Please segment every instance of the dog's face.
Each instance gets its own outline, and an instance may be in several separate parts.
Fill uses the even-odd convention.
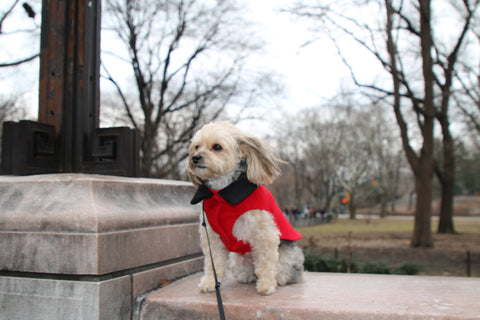
[[[189,150],[189,162],[187,172],[191,180],[195,185],[199,185],[206,181],[220,177],[236,170],[242,163],[246,163],[247,167],[247,178],[252,182],[258,185],[271,183],[279,175],[280,171],[278,163],[281,161],[273,150],[259,139],[244,133],[229,123],[225,122],[207,124],[193,136]]]
[[[201,181],[205,181],[216,178],[233,171],[238,167],[242,157],[242,153],[233,133],[234,128],[226,123],[213,123],[205,126],[193,136],[189,150],[189,155],[188,174],[193,183],[197,185],[201,184]]]

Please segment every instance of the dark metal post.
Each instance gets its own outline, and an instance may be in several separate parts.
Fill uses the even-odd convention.
[[[41,40],[39,109],[38,122],[25,121],[5,123],[2,144],[2,174],[27,174],[61,172],[86,172],[133,176],[137,176],[139,172],[139,149],[137,132],[126,127],[99,129],[99,85],[101,0],[43,0]],[[16,157],[24,159],[20,162],[16,161]]]
[[[84,138],[86,148],[91,142],[94,129],[98,127],[99,109],[99,80],[100,32],[100,0],[73,0],[69,1],[49,0],[43,0],[41,43],[41,52],[39,110],[38,122],[53,125],[59,142],[61,167],[68,172],[81,172],[84,149]]]
[[[466,255],[467,271],[467,277],[471,277],[471,254],[469,250],[467,250]]]

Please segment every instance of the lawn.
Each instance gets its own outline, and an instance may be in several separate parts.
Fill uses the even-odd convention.
[[[385,219],[359,219],[353,220],[344,218],[340,219],[335,223],[329,223],[308,227],[302,227],[297,229],[306,237],[320,233],[325,234],[341,232],[343,233],[351,231],[360,232],[377,232],[381,233],[398,232],[413,232],[414,224],[413,218],[399,218],[392,217]],[[454,223],[457,233],[480,233],[480,218],[476,219],[457,219]],[[435,232],[437,228],[437,220],[432,218],[432,231]]]
[[[437,222],[434,218],[431,223],[435,248],[410,248],[410,241],[413,231],[413,219],[392,217],[385,219],[363,219],[351,220],[342,218],[335,223],[324,224],[315,226],[296,228],[304,236],[300,243],[304,249],[331,257],[336,255],[338,259],[346,259],[355,260],[358,264],[375,263],[385,264],[394,268],[406,262],[417,264],[421,269],[420,274],[431,275],[456,276],[467,276],[467,251],[470,256],[470,276],[480,277],[480,219],[464,218],[455,220],[455,226],[457,234],[450,235],[436,234]]]

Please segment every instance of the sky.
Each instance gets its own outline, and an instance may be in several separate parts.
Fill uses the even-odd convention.
[[[248,0],[253,16],[261,26],[262,34],[267,44],[265,51],[269,53],[266,59],[283,77],[286,84],[290,100],[298,106],[308,106],[317,104],[324,99],[334,95],[343,77],[347,75],[344,67],[338,58],[331,43],[327,40],[314,42],[306,46],[301,46],[317,35],[310,32],[306,23],[293,19],[289,13],[279,12],[278,8],[287,6],[293,1],[264,0],[260,1]]]
[[[294,1],[276,0],[245,0],[251,12],[250,18],[259,24],[260,35],[264,38],[266,46],[264,50],[265,54],[259,64],[267,64],[278,74],[284,86],[284,95],[275,100],[276,106],[264,106],[264,110],[271,121],[260,120],[256,121],[249,120],[245,123],[239,123],[240,127],[259,131],[258,123],[265,127],[259,134],[266,135],[275,126],[275,122],[287,114],[293,114],[301,108],[315,107],[324,104],[338,93],[340,87],[344,85],[351,85],[351,79],[348,71],[337,54],[333,45],[326,37],[321,38],[319,34],[312,33],[307,22],[294,18],[288,13],[280,12],[280,8],[286,8]],[[319,41],[311,42],[314,37],[320,37]]]
[[[39,29],[41,22],[40,6],[36,6],[31,2],[37,14],[33,19],[28,18],[21,4],[17,5],[9,18],[4,23],[0,37],[0,62],[9,62],[28,57],[40,51]],[[3,98],[10,98],[20,94],[21,104],[27,106],[28,118],[36,118],[38,111],[38,90],[39,68],[39,59],[24,64],[19,67],[0,68],[0,93]],[[0,13],[3,14],[13,1],[1,1],[0,2]],[[33,29],[37,29],[36,33],[28,32]]]
[[[279,117],[284,111],[289,112],[302,108],[320,105],[337,93],[340,86],[350,81],[348,72],[337,55],[333,46],[327,39],[317,41],[307,46],[301,47],[304,43],[312,39],[313,35],[304,21],[295,21],[288,13],[279,13],[279,9],[293,2],[282,0],[244,0],[250,11],[249,18],[259,24],[259,36],[265,39],[266,46],[263,55],[251,63],[263,64],[272,68],[279,76],[283,83],[285,90],[284,95],[275,101],[276,106],[262,106],[271,114],[274,109],[274,116]],[[35,118],[38,111],[38,59],[36,62],[27,64],[20,68],[15,68],[4,69],[0,75],[0,93],[8,95],[12,92],[18,91],[22,93],[24,103],[29,106],[29,117]],[[7,36],[1,35],[0,40],[0,46],[9,48],[0,53],[0,61],[16,58],[9,50],[14,53],[20,50],[26,54],[38,50],[39,43],[33,41],[31,36],[22,35],[23,42],[17,40],[21,38],[17,35]],[[23,27],[28,29],[40,24],[40,8],[37,8],[37,15],[34,20],[26,18],[22,6],[17,6],[15,16],[17,20],[6,26],[12,29]],[[0,5],[0,10],[4,10],[4,5]]]

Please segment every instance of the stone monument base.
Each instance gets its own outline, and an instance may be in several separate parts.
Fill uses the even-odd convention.
[[[195,189],[190,183],[173,181],[76,174],[60,174],[17,177],[0,177],[0,319],[130,319],[135,311],[135,300],[144,293],[162,286],[173,280],[198,271],[203,267],[198,237],[198,215],[201,208],[188,204]]]

